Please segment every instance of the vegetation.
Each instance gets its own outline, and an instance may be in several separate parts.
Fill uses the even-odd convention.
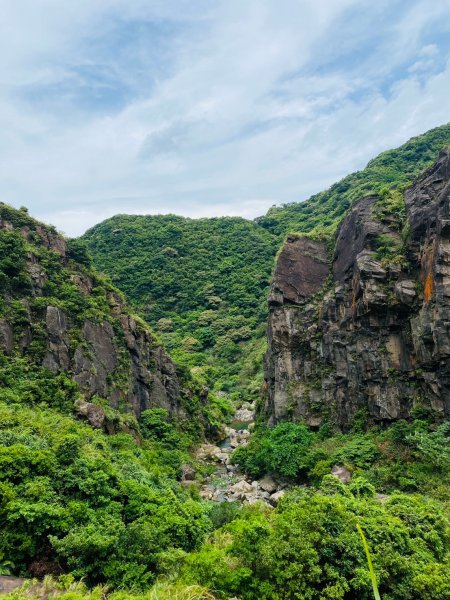
[[[261,360],[265,347],[266,298],[275,256],[285,236],[293,232],[331,241],[339,223],[354,201],[364,195],[375,194],[381,196],[376,208],[377,217],[399,228],[406,217],[402,191],[436,159],[442,148],[450,143],[450,123],[414,138],[399,148],[385,152],[370,162],[365,169],[346,177],[330,188],[304,201],[271,208],[265,216],[249,221],[240,218],[188,219],[171,215],[144,216],[118,215],[92,228],[83,237],[99,269],[108,274],[144,317],[159,333],[175,361],[187,371],[192,369],[205,385],[239,400],[252,400],[257,398],[262,381]],[[379,240],[378,254],[384,262],[403,261],[402,246],[390,240]]]
[[[388,600],[442,600],[450,597],[450,424],[429,422],[426,411],[416,410],[416,420],[367,431],[358,421],[350,434],[332,435],[326,426],[316,433],[302,423],[282,423],[271,429],[259,424],[248,445],[237,450],[232,458],[252,479],[270,473],[289,490],[275,510],[263,504],[211,503],[200,500],[195,481],[188,487],[179,483],[185,465],[194,464],[190,449],[206,435],[213,436],[231,414],[229,399],[257,399],[262,376],[266,292],[275,253],[288,230],[328,237],[353,201],[362,194],[378,193],[374,216],[389,224],[398,223],[395,238],[377,240],[380,260],[401,261],[404,213],[401,187],[424,169],[450,139],[450,126],[441,127],[377,157],[368,167],[305,202],[277,208],[253,222],[232,218],[191,220],[173,216],[115,217],[90,230],[83,240],[70,240],[64,260],[43,241],[57,233],[33,220],[26,211],[0,205],[0,217],[14,224],[15,230],[0,229],[0,324],[14,325],[16,344],[0,356],[0,573],[39,577],[8,598],[58,597],[63,599],[158,600],[265,600],[373,599],[375,593]],[[120,327],[112,307],[120,294],[111,282],[94,270],[93,262],[111,276],[172,352],[182,380],[184,418],[176,421],[162,408],[145,410],[138,421],[121,407],[112,410],[104,398],[93,398],[114,425],[111,436],[75,418],[74,407],[84,397],[67,373],[54,373],[42,367],[48,342],[44,314],[48,304],[63,309],[73,325],[68,343],[71,353],[79,343],[83,321],[110,322],[120,349]],[[330,473],[334,465],[342,466],[353,476],[346,485]],[[91,293],[82,293],[79,277],[90,281]],[[123,364],[116,375],[121,382],[125,368]],[[28,269],[31,262],[40,266],[39,272]]]
[[[440,600],[449,596],[450,524],[448,510],[450,500],[448,455],[450,444],[448,423],[436,427],[425,421],[399,422],[386,430],[329,437],[322,432],[312,433],[302,425],[282,424],[272,430],[260,430],[246,451],[251,456],[269,435],[276,442],[269,458],[273,474],[285,474],[284,459],[291,461],[291,483],[308,483],[307,487],[293,487],[275,511],[261,505],[245,507],[203,504],[184,491],[173,480],[180,461],[179,450],[168,450],[174,430],[157,411],[146,415],[146,440],[139,447],[128,433],[108,436],[51,409],[1,404],[0,411],[2,452],[0,456],[1,521],[4,525],[0,554],[3,558],[3,571],[67,570],[90,585],[96,584],[130,588],[135,591],[111,593],[113,600],[135,598],[228,598],[236,595],[243,600],[270,599],[372,598],[373,580],[358,531],[359,524],[368,543],[382,598]],[[328,473],[335,460],[354,473],[351,484],[345,485]],[[97,592],[77,587],[70,598],[90,597]],[[146,592],[137,591],[156,581],[155,587]],[[26,597],[26,590],[14,597]]]
[[[449,423],[436,426],[420,418],[411,424],[401,421],[387,429],[329,437],[326,432],[312,433],[302,424],[283,423],[272,429],[260,429],[253,437],[249,445],[236,451],[234,459],[254,477],[268,472],[303,487],[292,488],[275,511],[259,506],[246,508],[229,523],[213,534],[201,548],[186,556],[184,564],[178,572],[178,581],[186,583],[203,582],[222,598],[238,595],[244,600],[305,598],[313,600],[326,598],[341,599],[352,598],[371,599],[377,589],[382,598],[401,599],[427,598],[436,600],[450,597],[450,528],[449,513],[450,489],[446,483],[450,474],[447,458],[450,447]],[[344,466],[353,475],[351,483],[345,485],[329,473],[333,464]],[[365,561],[370,546],[370,563]]]
[[[369,162],[365,169],[349,175],[325,191],[315,195],[305,202],[294,202],[270,209],[266,215],[256,220],[262,227],[281,236],[287,231],[312,232],[333,234],[340,221],[355,200],[364,196],[381,194],[392,188],[406,187],[435,161],[440,151],[450,143],[450,123],[429,131],[408,141],[397,149],[385,151]]]
[[[195,373],[205,384],[218,391],[246,391],[253,395],[262,381],[248,384],[259,368],[246,368],[247,380],[243,386],[242,361],[246,355],[244,348],[254,347],[258,357],[264,333],[266,294],[271,272],[273,257],[279,243],[272,235],[253,223],[240,218],[226,218],[191,220],[172,215],[158,216],[139,216],[119,215],[96,226],[87,233],[85,238],[99,268],[108,273],[134,303],[144,317],[160,334],[175,361],[186,370],[195,369]]]
[[[198,546],[212,526],[207,514],[207,507],[190,498],[174,481],[187,454],[177,449],[168,450],[163,442],[148,440],[138,445],[130,434],[107,435],[53,409],[0,402],[0,520],[2,527],[0,546],[0,563],[2,571],[25,575],[68,570],[76,577],[83,578],[88,584],[107,583],[114,586],[142,587],[148,585],[159,571],[162,554],[170,549],[192,550]]]

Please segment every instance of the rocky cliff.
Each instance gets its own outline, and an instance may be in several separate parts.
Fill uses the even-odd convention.
[[[0,203],[0,353],[11,361],[16,359],[26,363],[28,369],[43,369],[50,378],[62,373],[71,378],[79,387],[78,411],[98,426],[102,426],[105,416],[98,406],[106,403],[123,413],[132,413],[138,417],[143,410],[154,406],[166,408],[172,413],[179,411],[179,384],[174,365],[162,347],[154,338],[147,325],[131,314],[119,292],[106,280],[92,269],[82,245],[76,241],[67,241],[52,228],[31,219],[25,210],[17,211]]]
[[[436,163],[403,195],[395,191],[384,191],[382,197],[365,197],[356,202],[339,227],[333,251],[330,243],[294,236],[288,238],[277,260],[269,302],[270,314],[268,328],[269,348],[265,363],[267,398],[265,409],[269,421],[273,423],[283,419],[304,420],[314,427],[328,421],[341,430],[348,430],[357,418],[372,423],[410,417],[414,408],[421,407],[450,418],[450,162],[448,152],[443,152]]]

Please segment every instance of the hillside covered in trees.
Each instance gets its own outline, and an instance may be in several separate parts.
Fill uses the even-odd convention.
[[[212,388],[233,393],[241,399],[257,398],[262,381],[262,359],[265,349],[265,334],[268,288],[276,254],[288,233],[306,234],[316,238],[327,240],[332,248],[336,228],[354,201],[369,194],[386,194],[390,188],[404,189],[436,159],[441,149],[450,143],[450,123],[412,139],[397,149],[384,152],[370,162],[365,169],[346,177],[326,190],[303,202],[295,202],[270,209],[266,215],[249,222],[240,218],[189,219],[172,215],[118,215],[93,227],[83,237],[97,267],[110,276],[112,280],[128,297],[140,313],[161,335],[166,346],[177,363],[192,369]]]
[[[419,401],[404,418],[368,427],[363,413],[354,415],[344,434],[325,422],[320,425],[283,421],[270,428],[261,417],[243,443],[222,463],[223,449],[211,445],[226,438],[233,411],[243,401],[261,398],[262,370],[269,284],[277,252],[288,234],[305,233],[320,242],[324,254],[333,252],[337,225],[360,194],[376,194],[381,220],[405,213],[403,188],[430,165],[450,142],[450,125],[445,125],[376,158],[366,168],[307,201],[279,207],[256,221],[231,218],[191,220],[173,216],[117,216],[94,227],[80,240],[68,240],[20,210],[0,205],[0,540],[0,575],[36,577],[38,581],[10,594],[10,600],[50,597],[72,600],[108,598],[112,600],[324,600],[372,600],[378,590],[384,600],[442,600],[450,597],[450,425]],[[229,503],[202,497],[205,482],[219,489],[223,484],[239,486]],[[398,246],[384,244],[378,259],[396,263]],[[253,502],[251,490],[263,486],[269,490],[260,502]],[[388,377],[398,376],[390,367]]]

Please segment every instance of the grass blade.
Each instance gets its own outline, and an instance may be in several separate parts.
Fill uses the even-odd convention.
[[[370,574],[373,590],[375,600],[381,600],[381,597],[378,588],[376,576],[372,561],[371,555],[367,541],[363,531],[359,523],[357,523],[357,528],[362,540],[366,556]]]

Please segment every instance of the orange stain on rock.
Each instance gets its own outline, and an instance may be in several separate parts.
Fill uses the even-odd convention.
[[[433,277],[431,272],[430,271],[427,275],[425,282],[424,291],[424,297],[425,303],[429,301],[432,295],[433,291]]]

